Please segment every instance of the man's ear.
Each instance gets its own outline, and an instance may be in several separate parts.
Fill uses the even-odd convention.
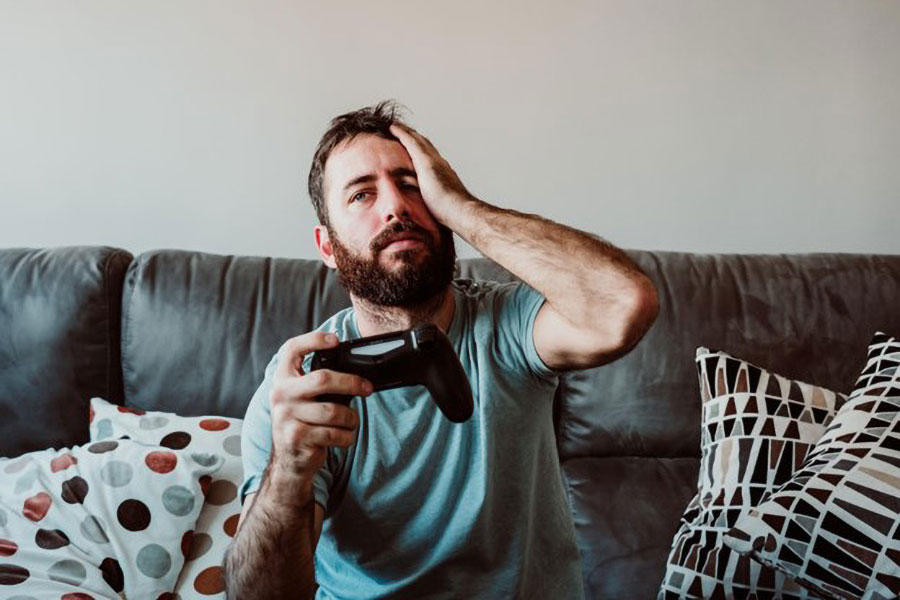
[[[329,268],[336,269],[336,263],[334,257],[332,243],[329,236],[328,230],[322,225],[316,225],[314,229],[314,237],[317,248],[323,261]]]

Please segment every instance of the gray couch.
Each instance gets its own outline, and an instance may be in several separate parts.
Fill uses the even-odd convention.
[[[698,344],[726,351],[785,375],[848,392],[861,368],[869,338],[876,329],[900,335],[900,255],[809,254],[805,255],[716,255],[630,251],[656,284],[662,304],[657,322],[631,354],[608,366],[565,374],[559,381],[555,415],[559,455],[564,471],[583,560],[584,579],[589,598],[653,599],[664,572],[666,557],[683,508],[695,492],[699,459],[700,403],[693,357]],[[209,414],[243,417],[246,405],[261,379],[265,365],[285,338],[310,330],[350,301],[332,273],[318,261],[217,255],[167,250],[139,254],[108,247],[0,250],[0,456],[14,456],[37,449],[84,444],[88,439],[88,401],[93,395],[140,408],[194,415]],[[509,281],[511,275],[486,259],[460,261],[460,277]]]

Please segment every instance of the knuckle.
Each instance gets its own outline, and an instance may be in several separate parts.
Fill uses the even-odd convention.
[[[295,455],[296,465],[305,471],[314,472],[318,470],[324,462],[325,455],[320,449],[313,447],[304,447],[297,451]]]
[[[337,408],[338,408],[335,404],[327,403],[323,403],[320,405],[322,413],[322,417],[325,421],[330,422],[334,420],[337,414]]]
[[[286,417],[287,407],[283,404],[273,404],[271,411],[271,417],[273,423],[280,423],[285,421]]]
[[[304,445],[304,443],[308,437],[307,427],[303,424],[299,422],[294,422],[286,426],[286,437],[292,448],[298,448]]]
[[[270,403],[273,407],[278,405],[280,403],[285,399],[286,393],[284,387],[283,381],[279,380],[275,380],[270,391],[269,397]]]
[[[285,341],[282,345],[279,350],[282,359],[286,358],[293,354],[296,348],[297,344],[297,338],[293,337]]]
[[[325,458],[325,454],[323,450],[319,448],[311,447],[312,448],[305,449],[302,454],[304,461],[312,466],[316,471],[324,462]]]
[[[343,437],[342,443],[341,445],[345,447],[351,446],[355,441],[355,434],[351,433],[352,432],[347,432]]]
[[[303,334],[297,335],[290,338],[283,343],[279,350],[282,356],[292,357],[303,352],[303,349],[309,345],[313,334],[308,332]]]
[[[323,443],[328,446],[335,445],[334,442],[335,437],[334,432],[330,429],[323,429],[322,432]]]
[[[329,381],[329,376],[327,372],[323,370],[318,370],[320,371],[315,371],[309,374],[312,383],[317,386],[322,386],[326,385]]]
[[[349,408],[347,408],[343,413],[343,419],[342,419],[344,426],[349,427],[356,427],[357,416],[355,411]]]

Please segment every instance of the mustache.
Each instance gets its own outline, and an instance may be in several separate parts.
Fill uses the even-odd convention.
[[[374,253],[380,251],[394,241],[403,234],[410,234],[423,240],[426,245],[431,246],[431,240],[427,231],[423,228],[410,221],[398,222],[381,232],[373,241],[371,245]]]

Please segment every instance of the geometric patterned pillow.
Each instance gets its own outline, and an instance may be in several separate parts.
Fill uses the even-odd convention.
[[[225,599],[222,560],[235,531],[241,508],[237,492],[243,478],[243,468],[240,455],[242,419],[213,416],[183,417],[172,413],[157,411],[146,411],[118,406],[94,397],[91,401],[90,432],[92,441],[127,437],[149,443],[222,458],[224,464],[213,476],[200,479],[205,499],[187,548],[185,565],[179,576],[174,590],[181,600]]]
[[[0,586],[18,598],[118,598],[121,591],[133,598],[155,599],[172,591],[183,562],[184,535],[194,527],[203,499],[199,479],[221,466],[221,461],[131,440],[114,440],[67,448],[39,450],[12,459],[0,458]]]
[[[870,345],[866,365],[850,397],[798,472],[754,510],[740,520],[725,538],[729,546],[783,572],[827,598],[863,598],[883,599],[900,597],[900,341],[878,332]]]
[[[688,505],[673,540],[666,571],[658,596],[660,600],[671,598],[813,598],[810,593],[784,574],[743,556],[724,545],[723,535],[766,494],[787,481],[802,463],[808,451],[822,435],[845,398],[827,389],[783,377],[746,361],[702,347],[697,350],[696,359],[702,403],[701,460],[697,494]]]

